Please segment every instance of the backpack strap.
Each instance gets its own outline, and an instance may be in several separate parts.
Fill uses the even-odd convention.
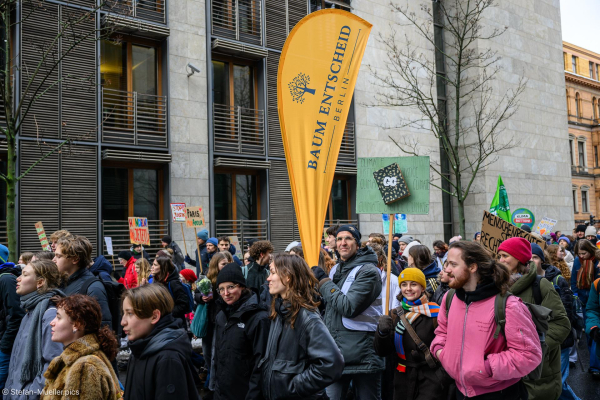
[[[542,276],[538,275],[537,275],[535,280],[532,285],[532,289],[533,293],[534,301],[536,305],[541,305],[543,299],[542,296],[541,292],[540,283],[543,278]]]
[[[504,329],[506,321],[506,307],[507,299],[510,294],[511,293],[507,292],[503,295],[500,293],[498,293],[495,298],[494,307],[494,317],[496,324],[496,329],[494,335],[494,339],[498,339],[500,333],[504,334]]]
[[[426,362],[430,368],[434,369],[438,368],[437,367],[436,363],[431,354],[428,346],[424,344],[407,319],[404,313],[404,310],[398,314],[402,321],[404,326],[414,342],[417,346],[420,351],[424,354]]]
[[[83,283],[82,288],[82,294],[83,294],[87,295],[88,293],[89,288],[93,282],[94,283],[96,281],[102,281],[96,276],[92,276],[94,277],[90,278]]]
[[[448,316],[448,312],[449,312],[452,301],[456,291],[454,290],[456,289],[449,289],[446,296],[446,301],[445,306],[446,304],[446,317]]]
[[[598,287],[599,287],[600,282],[600,278],[598,279],[596,279],[593,284],[596,291],[599,291]]]

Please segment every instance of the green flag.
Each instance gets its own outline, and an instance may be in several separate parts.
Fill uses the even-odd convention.
[[[494,197],[491,203],[489,212],[497,216],[510,223],[511,221],[511,215],[509,202],[507,192],[502,180],[501,176],[498,177],[497,188]]]

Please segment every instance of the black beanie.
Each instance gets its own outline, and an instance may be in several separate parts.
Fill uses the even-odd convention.
[[[361,240],[361,236],[360,232],[355,226],[351,225],[343,225],[338,228],[336,235],[337,234],[338,234],[345,231],[350,233],[356,241],[359,247],[361,245],[360,238]]]
[[[163,242],[167,243],[167,245],[171,244],[172,240],[170,236],[168,235],[164,236],[161,240]]]
[[[217,287],[222,283],[226,282],[230,282],[239,284],[246,287],[246,281],[243,274],[241,267],[236,263],[229,263],[218,273],[217,280]]]
[[[527,232],[531,233],[531,227],[527,225],[521,225],[520,229],[521,229]]]
[[[132,253],[129,251],[125,250],[118,253],[118,258],[121,258],[126,260],[127,261],[132,257]]]
[[[578,225],[576,229],[576,233],[579,232],[585,232],[586,230],[586,225],[582,224],[580,225]]]

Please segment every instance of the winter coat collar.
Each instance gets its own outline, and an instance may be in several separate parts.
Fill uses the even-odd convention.
[[[556,267],[552,265],[548,265],[546,269],[545,270],[545,278],[551,281],[553,281],[556,276],[562,275],[560,270]]]
[[[487,281],[481,283],[477,285],[475,290],[470,292],[465,291],[463,288],[457,289],[456,292],[457,297],[468,305],[473,302],[484,300],[490,297],[494,296],[500,292],[493,281]]]
[[[5,273],[9,273],[18,277],[19,276],[21,275],[21,269],[11,262],[8,262],[1,265],[0,266],[0,273],[4,274]]]
[[[356,254],[349,259],[345,261],[339,259],[338,267],[334,276],[334,283],[339,281],[340,278],[346,273],[350,271],[355,267],[359,265],[363,265],[369,263],[377,266],[378,261],[377,257],[373,250],[370,247],[366,246],[358,249]]]
[[[168,344],[179,337],[182,331],[172,315],[173,314],[167,314],[161,318],[147,337],[133,341],[128,342],[128,345],[133,355],[137,358],[142,358],[154,354],[164,348]]]
[[[218,305],[228,320],[229,319],[239,319],[244,313],[257,310],[264,310],[267,308],[262,304],[260,303],[258,294],[254,290],[250,290],[250,293],[246,293],[242,295],[238,301],[231,305],[227,305],[224,300],[220,297],[217,301]]]
[[[436,278],[439,274],[441,270],[438,265],[435,259],[431,264],[422,271],[427,279],[432,278]]]
[[[76,271],[68,278],[67,285],[68,286],[83,276],[87,273],[89,273],[91,274],[87,268],[80,268],[80,269]]]
[[[518,296],[528,288],[532,286],[533,283],[536,279],[537,273],[537,269],[534,263],[530,262],[528,266],[528,270],[522,275],[513,274],[510,280],[514,282],[510,286],[510,290],[514,295]]]
[[[111,273],[113,269],[111,264],[110,263],[103,255],[98,255],[100,256],[96,257],[93,264],[89,269],[92,273],[97,272],[103,271],[109,274]]]
[[[52,361],[48,368],[48,372],[53,376],[57,376],[63,365],[68,367],[75,363],[79,358],[90,355],[100,350],[98,339],[96,334],[87,334],[64,348],[63,353]]]

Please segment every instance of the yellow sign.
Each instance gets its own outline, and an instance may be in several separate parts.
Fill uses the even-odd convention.
[[[278,110],[288,170],[302,244],[305,257],[310,266],[317,265],[326,212],[339,151],[358,73],[372,25],[355,15],[342,10],[328,9],[311,13],[300,21],[292,31],[286,41],[280,59],[277,84]]]
[[[188,227],[205,229],[205,222],[203,208],[201,207],[186,207],[186,216],[185,214],[187,228]]]

